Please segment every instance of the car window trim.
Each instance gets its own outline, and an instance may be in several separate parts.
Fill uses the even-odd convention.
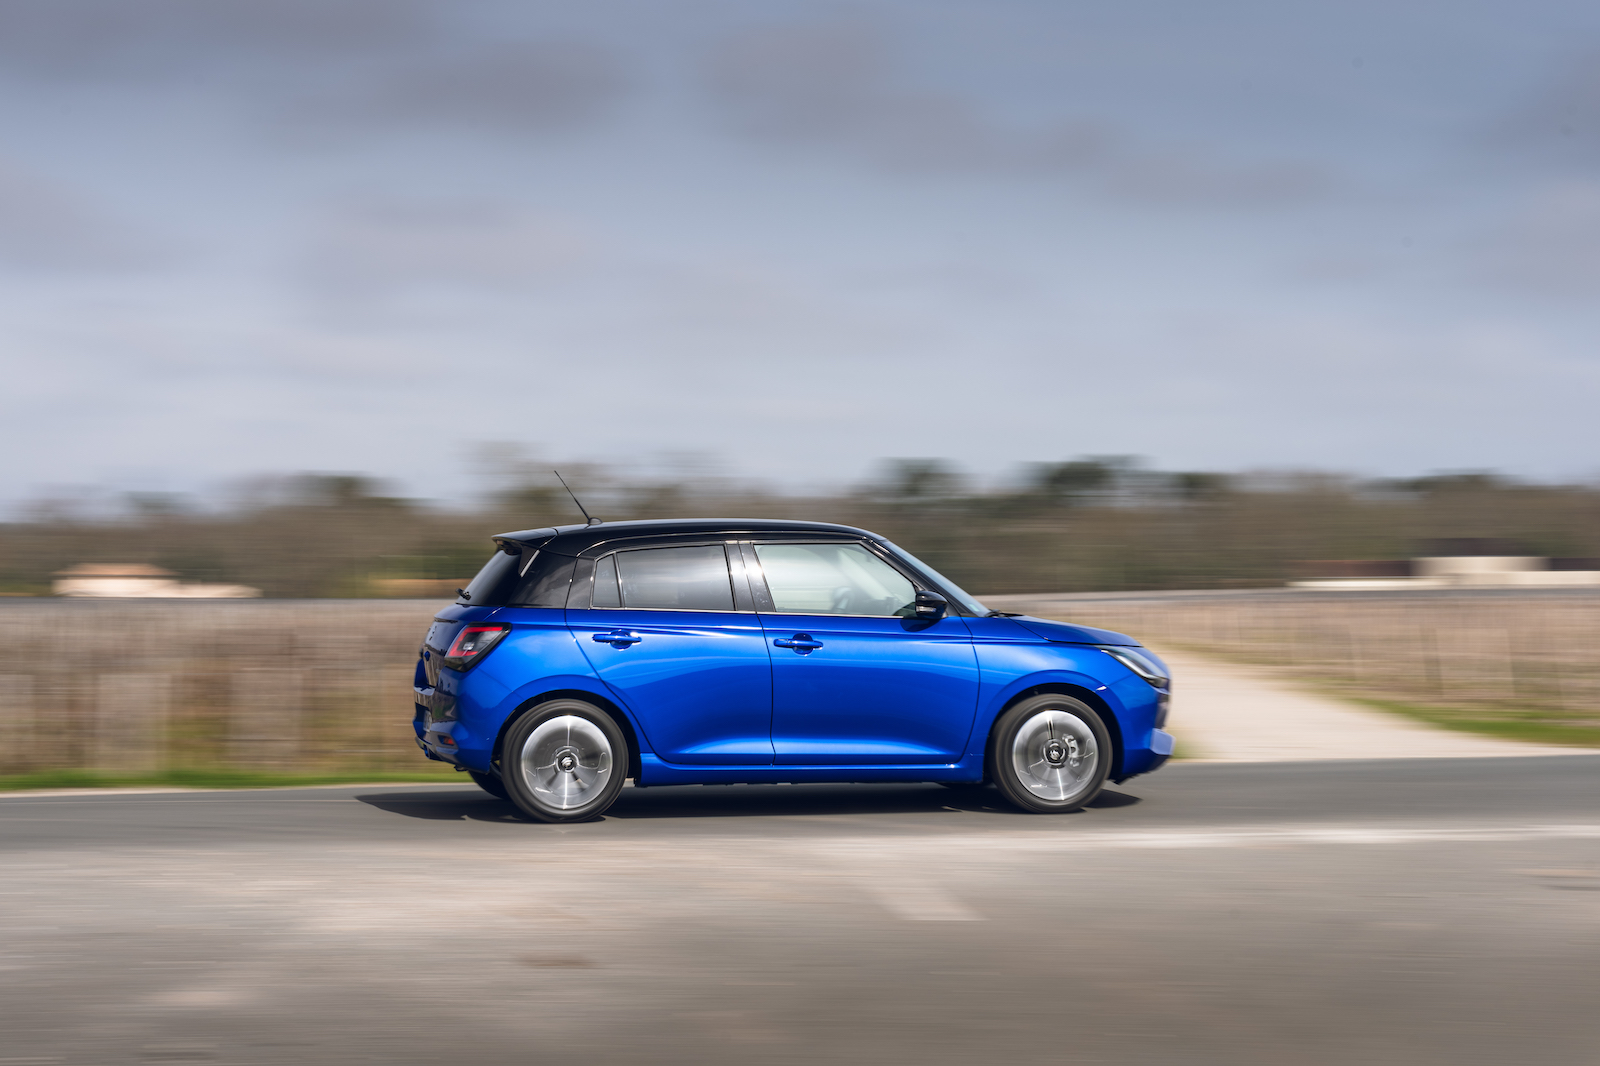
[[[754,542],[741,540],[738,544],[750,590],[752,594],[755,612],[759,614],[776,614],[775,602],[772,598],[759,560],[754,549]]]

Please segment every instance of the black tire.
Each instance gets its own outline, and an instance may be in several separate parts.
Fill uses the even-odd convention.
[[[523,714],[506,734],[501,761],[501,779],[512,802],[525,814],[538,821],[557,823],[581,822],[599,817],[615,800],[625,783],[631,755],[623,732],[609,715],[590,703],[573,699],[557,699],[535,706]]]
[[[478,786],[491,795],[502,800],[509,799],[508,791],[498,775],[491,773],[484,773],[468,770],[468,775]]]
[[[1000,716],[991,733],[990,768],[993,779],[1008,801],[1023,811],[1033,813],[1065,813],[1081,809],[1098,795],[1105,783],[1114,753],[1108,731],[1097,712],[1084,702],[1062,694],[1047,693],[1021,701]]]

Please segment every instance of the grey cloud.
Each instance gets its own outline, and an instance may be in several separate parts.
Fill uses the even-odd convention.
[[[582,267],[591,253],[584,238],[553,221],[497,203],[391,204],[370,205],[338,214],[313,243],[300,266],[304,277],[318,293],[372,300],[385,299],[422,288],[501,290],[519,288],[534,282],[560,277]]]
[[[1148,204],[1211,206],[1263,206],[1301,202],[1333,192],[1339,182],[1325,167],[1298,161],[1247,163],[1217,161],[1199,148],[1187,150],[1175,150],[1162,154],[1129,154],[1110,161],[1104,170],[1105,190],[1117,197]]]
[[[1510,151],[1527,158],[1558,166],[1579,168],[1590,172],[1600,160],[1600,51],[1591,51],[1573,61],[1524,103],[1491,125],[1486,140],[1488,149],[1498,153]]]
[[[865,153],[882,163],[955,169],[1030,168],[1081,164],[1105,154],[1111,140],[1107,131],[1092,124],[1072,124],[1027,137],[1000,128],[960,98],[901,87],[892,79],[887,48],[879,34],[862,26],[770,28],[730,39],[713,53],[707,66],[707,84],[730,129],[744,136],[780,142],[807,142]]]
[[[149,266],[165,257],[155,243],[106,215],[83,196],[58,183],[0,161],[0,266],[22,270],[119,270]]]
[[[373,72],[363,81],[328,90],[305,99],[291,109],[287,118],[299,124],[343,129],[422,124],[481,127],[527,133],[543,133],[586,125],[604,117],[627,92],[628,80],[621,64],[611,52],[588,43],[543,41],[465,52],[449,57],[423,59]]]
[[[426,125],[471,126],[538,134],[583,125],[602,117],[628,90],[626,71],[613,52],[582,40],[504,40],[439,0],[14,0],[0,6],[0,75],[73,83],[178,84],[233,100],[279,133],[312,138]]]
[[[0,63],[8,69],[50,79],[161,79],[190,76],[197,68],[234,69],[241,59],[256,58],[297,65],[300,61],[347,58],[353,53],[372,53],[427,41],[430,28],[429,5],[412,0],[60,0],[8,0],[0,9]]]
[[[1542,296],[1590,300],[1600,294],[1600,182],[1572,181],[1545,189],[1515,219],[1478,245],[1472,262],[1478,279],[1499,287]]]
[[[1061,120],[1039,129],[1006,127],[960,97],[905,86],[896,80],[884,37],[870,27],[857,25],[766,28],[727,40],[710,57],[705,72],[710,97],[732,133],[753,140],[830,149],[894,169],[1078,178],[1112,197],[1147,205],[1254,206],[1304,200],[1327,193],[1337,184],[1326,168],[1295,161],[1243,163],[1220,159],[1200,145],[1154,149],[1136,143],[1104,123],[1085,118]]]

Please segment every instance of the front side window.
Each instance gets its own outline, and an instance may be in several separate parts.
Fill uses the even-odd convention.
[[[887,547],[902,560],[942,587],[943,591],[969,615],[980,617],[991,614],[988,608],[947,578],[898,545],[887,543]]]
[[[875,555],[856,544],[830,543],[822,544],[758,544],[754,546],[777,612],[793,614],[830,614],[887,617],[912,615],[915,591],[912,582]]]
[[[644,549],[618,552],[597,561],[593,607],[698,611],[732,611],[734,607],[732,588],[724,548],[719,545]]]

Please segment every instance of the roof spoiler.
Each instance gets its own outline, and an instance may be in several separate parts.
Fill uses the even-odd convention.
[[[492,538],[498,550],[511,555],[518,555],[527,549],[536,549],[557,535],[557,530],[553,528],[542,528],[497,535]]]

